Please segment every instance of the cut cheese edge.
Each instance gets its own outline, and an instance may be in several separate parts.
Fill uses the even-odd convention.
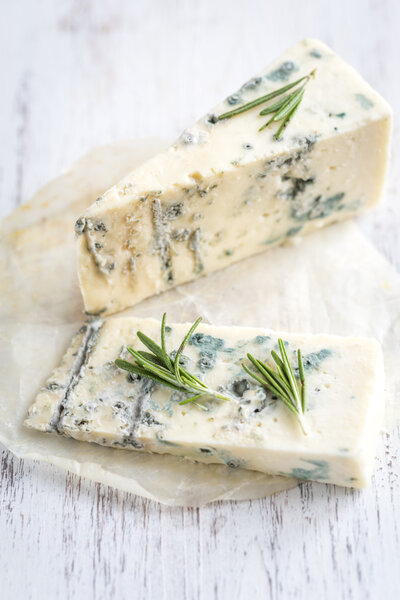
[[[189,371],[198,375],[212,389],[220,389],[231,397],[231,401],[205,400],[206,412],[193,405],[179,405],[185,395],[118,369],[113,362],[119,356],[127,358],[126,346],[144,349],[136,335],[138,329],[159,342],[160,323],[152,319],[116,318],[105,321],[98,320],[82,328],[75,337],[60,367],[54,371],[39,393],[25,422],[28,427],[46,432],[62,434],[83,441],[119,448],[174,455],[208,463],[224,463],[228,466],[355,487],[366,486],[370,479],[384,404],[383,392],[384,380],[382,352],[377,342],[364,338],[342,338],[337,336],[278,333],[264,329],[236,327],[217,327],[201,324],[185,349],[183,359]],[[248,352],[269,363],[271,350],[276,349],[279,336],[284,338],[290,362],[295,365],[297,347],[303,352],[307,386],[307,409],[305,417],[308,435],[303,434],[296,418],[282,402],[248,376],[241,363]],[[172,324],[167,331],[167,350],[176,351],[190,324]]]
[[[318,40],[306,40],[295,45],[260,74],[245,84],[184,133],[169,149],[146,162],[96,200],[77,222],[78,270],[86,311],[91,314],[113,313],[178,284],[192,280],[323,226],[352,217],[377,203],[381,198],[386,171],[391,127],[391,110],[387,104],[353,69]],[[317,74],[307,84],[303,101],[280,141],[274,139],[277,126],[258,132],[265,120],[257,108],[225,121],[218,121],[215,116],[298,79],[314,70]]]

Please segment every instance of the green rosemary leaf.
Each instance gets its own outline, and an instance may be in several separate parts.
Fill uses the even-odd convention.
[[[175,358],[174,363],[174,369],[175,375],[177,379],[181,384],[183,383],[181,379],[180,372],[180,366],[179,364],[181,355],[191,336],[203,318],[199,317],[191,327],[181,343]]]
[[[160,346],[157,344],[146,335],[139,331],[137,333],[138,337],[143,344],[154,354],[164,362],[165,362],[165,354]]]
[[[260,111],[259,115],[262,116],[273,113],[280,109],[283,105],[287,103],[288,100],[292,97],[293,93],[283,97],[282,99],[266,108],[261,111]]]
[[[213,394],[215,397],[224,401],[229,401],[232,399],[229,397],[216,392],[213,392]]]
[[[304,434],[306,434],[303,417],[306,409],[306,387],[304,367],[300,350],[297,351],[298,364],[300,384],[300,390],[287,355],[286,349],[283,340],[279,337],[278,344],[281,356],[279,356],[273,349],[270,354],[276,365],[277,373],[270,366],[255,358],[250,354],[246,354],[249,360],[257,370],[257,372],[252,371],[248,366],[242,363],[243,369],[260,384],[265,387],[281,400],[284,404],[297,418]]]
[[[159,377],[163,377],[165,381],[169,381],[173,383],[175,382],[173,377],[171,373],[165,368],[157,365],[141,356],[138,352],[134,351],[131,353],[139,364],[141,366],[151,373],[155,374]]]
[[[181,378],[189,384],[193,384],[198,385],[204,388],[207,388],[206,384],[202,381],[192,374],[191,374],[182,367],[180,367]]]
[[[161,346],[164,353],[167,354],[166,348],[165,335],[166,314],[167,313],[164,313],[162,318],[161,329]]]
[[[211,397],[222,400],[229,401],[231,398],[209,388],[205,383],[182,367],[180,363],[183,351],[202,318],[197,319],[184,337],[174,358],[167,353],[165,336],[166,322],[166,314],[164,314],[161,325],[161,346],[142,332],[137,332],[138,338],[150,352],[142,350],[136,350],[131,347],[126,348],[136,362],[132,363],[119,358],[115,360],[116,366],[122,369],[150,379],[157,383],[161,384],[183,393],[192,395],[180,403],[183,404],[191,403],[204,410],[209,410],[196,401],[203,397]]]
[[[294,115],[297,111],[300,105],[302,99],[302,95],[293,108],[290,114],[286,117],[284,121],[278,130],[277,134],[275,135],[275,139],[278,140],[280,139],[282,133],[287,126]]]
[[[144,351],[138,351],[139,354],[144,358],[152,362],[158,366],[160,366],[164,367],[164,364],[162,360],[148,352]]]
[[[273,114],[271,118],[261,127],[260,127],[259,131],[262,131],[275,121],[276,121],[275,116],[277,115]],[[285,101],[281,106],[281,109],[279,110],[284,110],[286,106],[290,103],[291,99],[291,97],[287,97],[286,96]]]
[[[180,402],[179,401],[179,405],[185,405],[194,402],[200,398],[204,396],[205,395],[201,393],[188,398]]]
[[[243,364],[242,365],[243,369],[252,377],[256,380],[262,385],[266,385],[265,380],[263,379],[247,367],[247,365]]]
[[[298,387],[292,368],[288,359],[286,349],[283,340],[279,338],[278,342],[282,358],[282,361],[284,365],[284,370],[291,389],[296,401],[299,409],[301,405],[299,394]]]
[[[298,364],[299,374],[301,385],[301,402],[303,414],[305,412],[306,394],[306,386],[304,368],[302,357],[300,349],[299,348],[297,354],[298,360]]]
[[[283,363],[281,359],[273,349],[271,352],[271,355],[278,367],[280,367],[282,370],[284,366]]]
[[[276,375],[269,366],[254,358],[248,353],[248,357],[253,363],[260,372],[267,380],[269,384],[270,389],[279,396],[284,396],[290,402],[290,392],[289,388],[285,384],[285,382],[278,377]]]
[[[150,360],[148,360],[143,357],[138,352],[133,355],[142,367],[143,368],[150,373],[152,373],[160,377],[166,382],[175,383],[173,384],[179,385],[179,382],[175,382],[175,380],[172,373],[164,367],[158,365]]]
[[[258,365],[261,372],[267,376],[267,373],[270,380],[274,381],[274,386],[278,391],[278,395],[284,395],[288,401],[291,401],[292,396],[290,386],[285,378],[279,377],[268,365],[258,361],[259,365]],[[281,375],[281,374],[278,367],[278,374]]]
[[[205,395],[203,394],[200,394],[193,396],[179,403],[179,405],[185,405],[190,403],[196,406],[202,410],[206,412],[210,411],[209,410],[208,407],[205,406],[197,401],[197,399],[199,399]]]
[[[162,378],[153,373],[149,373],[147,370],[137,366],[127,361],[120,359],[116,359],[115,364],[121,369],[138,375],[144,377],[151,379],[155,382],[159,384],[166,385],[178,391],[181,391],[181,388],[179,386],[175,386],[172,382],[168,383]]]
[[[152,369],[157,368],[161,372],[166,374],[170,374],[167,368],[158,362],[157,363],[154,361],[154,357],[150,354],[150,358],[146,357],[144,352],[140,351],[137,351],[130,347],[127,347],[129,352],[136,360],[140,365],[145,367],[148,366],[152,368]]]
[[[296,106],[300,98],[300,102],[304,94],[304,84],[300,89],[293,93],[291,98],[282,106],[280,110],[277,111],[272,120],[276,122],[288,117],[287,116],[292,110],[294,106]]]
[[[288,91],[302,83],[300,87],[292,93],[288,94],[273,104],[263,109],[259,114],[261,116],[268,114],[273,114],[270,120],[259,128],[260,132],[267,128],[271,123],[276,122],[283,121],[277,133],[274,137],[275,140],[279,140],[284,129],[285,129],[299,107],[304,95],[305,87],[311,77],[315,77],[315,68],[311,73],[289,84],[234,109],[218,116],[219,120],[231,118],[256,107],[284,94]]]
[[[260,132],[267,127],[272,123],[284,120],[284,126],[285,128],[291,117],[293,109],[298,107],[303,97],[304,93],[304,88],[302,87],[291,95],[278,111],[272,116],[266,124],[259,129]],[[279,138],[276,136],[277,140]]]
[[[198,326],[202,320],[202,317],[199,317],[191,327],[182,342],[178,351],[179,354],[181,354],[189,341],[195,330]]]
[[[142,374],[138,371],[143,371],[142,367],[139,367],[127,361],[119,358],[115,360],[115,364],[118,368],[126,370],[133,373]]]
[[[252,101],[244,105],[238,107],[219,116],[218,117],[219,120],[227,119],[242,113],[251,109],[261,104],[269,101],[279,96],[290,89],[294,87],[304,80],[310,77],[311,74],[301,78],[294,82],[286,85],[281,88]]]
[[[168,368],[171,368],[172,364],[171,360],[168,355],[166,348],[165,334],[166,318],[166,313],[164,313],[162,318],[161,329],[161,346],[164,356],[165,354],[165,360],[164,358],[165,363]]]

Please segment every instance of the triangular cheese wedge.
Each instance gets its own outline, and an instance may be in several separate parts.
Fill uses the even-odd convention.
[[[77,222],[79,278],[87,312],[105,314],[115,312],[176,285],[223,268],[237,261],[329,224],[350,218],[377,203],[381,199],[386,170],[391,128],[391,110],[387,103],[348,65],[318,40],[306,40],[297,44],[211,111],[183,134],[169,149],[146,162],[98,199]],[[260,115],[261,106],[226,120],[215,118],[223,113],[277,89],[315,70],[315,76],[307,84],[303,101],[278,142],[275,137],[280,123],[258,131],[269,117]]]

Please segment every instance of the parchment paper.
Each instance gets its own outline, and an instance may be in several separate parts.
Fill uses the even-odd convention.
[[[296,480],[215,465],[196,464],[176,457],[151,455],[97,446],[28,430],[21,425],[28,407],[52,368],[57,365],[73,334],[83,321],[83,308],[76,276],[73,224],[77,216],[100,194],[138,164],[166,146],[165,142],[153,139],[124,142],[97,149],[73,165],[69,172],[52,182],[37,193],[30,203],[22,206],[3,221],[0,231],[0,441],[20,457],[44,460],[97,481],[162,502],[175,505],[200,505],[214,500],[258,498],[297,485]],[[372,336],[378,339],[384,348],[387,383],[386,428],[390,430],[399,421],[400,371],[397,366],[400,342],[400,276],[360,233],[354,224],[349,223],[322,230],[293,245],[275,249],[239,263],[223,271],[152,298],[121,314],[160,318],[165,309],[170,321],[190,321],[201,315],[209,323],[271,327],[278,330]]]

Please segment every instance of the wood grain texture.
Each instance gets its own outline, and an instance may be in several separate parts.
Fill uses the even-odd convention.
[[[123,138],[152,135],[171,138],[293,42],[306,36],[320,37],[351,62],[395,107],[400,105],[398,75],[400,8],[398,0],[339,0],[332,2],[287,0],[281,3],[264,0],[151,0],[146,2],[78,0],[45,0],[10,2],[3,0],[0,27],[0,216],[5,215],[92,146]],[[0,597],[6,599],[66,598],[105,599],[116,598],[193,600],[304,599],[397,599],[400,594],[398,559],[400,552],[400,430],[382,439],[372,487],[362,493],[308,482],[296,489],[259,501],[215,504],[197,510],[166,507],[83,480],[48,465],[18,460],[3,449],[1,455],[0,512]],[[400,268],[398,180],[400,175],[399,128],[394,131],[393,153],[386,204],[361,220],[361,227],[388,258]]]

